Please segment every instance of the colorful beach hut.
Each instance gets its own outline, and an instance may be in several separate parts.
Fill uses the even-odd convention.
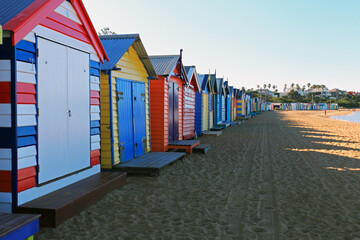
[[[81,0],[32,0],[24,1],[2,0],[7,9],[2,11],[0,21],[4,31],[4,44],[0,46],[0,196],[0,211],[36,212],[33,203],[43,207],[41,197],[56,191],[94,175],[88,182],[101,178],[100,165],[100,64],[107,56]],[[82,205],[68,215],[75,214],[86,206]],[[53,203],[47,202],[47,206],[51,208]],[[63,202],[67,199],[61,198]]]
[[[231,87],[231,121],[235,121],[236,120],[237,108],[237,89],[232,86]]]
[[[196,94],[200,93],[201,89],[201,88],[195,66],[185,66],[185,69],[189,83],[189,84],[184,87],[183,112],[183,139],[190,139],[195,137],[196,135],[195,127],[196,123],[195,119],[196,109]]]
[[[210,124],[210,116],[213,112],[210,112],[211,100],[212,93],[210,81],[210,74],[198,74],[198,77],[201,88],[201,92],[197,92],[196,95],[196,132],[198,136],[200,136],[205,132],[209,131],[210,130],[210,126],[212,127]]]
[[[225,120],[223,121],[230,122],[231,122],[231,113],[232,103],[231,105],[232,96],[231,87],[229,85],[228,81],[226,81],[224,82],[225,96],[225,106],[224,104],[225,110]]]
[[[215,100],[217,92],[216,81],[216,73],[214,74],[210,74],[209,82],[210,82],[209,88],[210,92],[209,97],[209,129],[213,128],[215,126],[216,114],[215,107],[216,109],[216,100]]]
[[[151,151],[150,138],[150,119],[149,96],[149,79],[157,78],[156,74],[142,42],[138,34],[123,34],[121,35],[110,35],[100,36],[101,41],[109,55],[110,60],[101,64],[101,85],[102,91],[101,100],[102,104],[101,108],[101,123],[102,133],[101,137],[102,149],[102,160],[101,164],[103,169],[110,169],[121,162],[125,162]]]
[[[226,117],[225,102],[226,102],[225,97],[225,91],[223,78],[216,78],[215,85],[216,90],[215,99],[215,115],[214,113],[215,119],[214,125],[218,125],[225,121]]]
[[[163,152],[168,150],[169,142],[183,139],[183,110],[184,86],[190,85],[182,61],[182,54],[178,55],[172,55],[150,56],[149,57],[158,77],[158,80],[150,80],[150,101],[151,123],[151,142],[152,150]]]

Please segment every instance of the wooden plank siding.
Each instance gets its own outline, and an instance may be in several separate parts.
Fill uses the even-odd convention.
[[[204,132],[210,130],[208,129],[209,123],[209,118],[208,116],[209,112],[209,108],[208,103],[209,105],[209,98],[208,100],[209,95],[205,93],[203,93],[202,96],[203,97],[202,100],[203,104],[202,109],[203,114],[202,115],[202,131]]]
[[[166,77],[159,76],[159,80],[150,80],[150,95],[151,123],[152,151],[158,151],[162,152],[168,150],[167,146],[168,144],[169,128],[168,130],[169,124],[169,105],[168,86],[167,82]]]
[[[112,78],[111,81],[111,87],[109,85],[109,75],[102,71],[101,76],[101,86],[102,94],[101,98],[102,106],[101,114],[102,124],[102,159],[102,168],[106,169],[110,169],[121,162],[119,144],[119,135],[118,116],[117,94],[116,90],[117,78],[131,80],[137,82],[145,82],[145,95],[146,124],[147,152],[151,152],[150,137],[150,111],[149,104],[150,100],[149,95],[149,83],[147,71],[132,45],[127,52],[126,52],[115,66],[122,70],[112,70],[111,73]],[[110,102],[110,95],[113,97]],[[110,121],[111,115],[112,115],[112,121]],[[109,106],[111,102],[112,106]],[[112,114],[109,114],[111,110]]]
[[[184,88],[184,107],[183,126],[183,139],[189,139],[195,137],[195,92],[194,87],[191,86],[187,88]]]
[[[70,2],[65,1],[54,11],[49,13],[47,17],[21,40],[16,44],[16,53],[17,101],[17,130],[18,134],[17,139],[17,159],[10,159],[13,161],[18,161],[18,205],[22,204],[47,194],[55,190],[66,186],[77,181],[81,178],[85,178],[100,171],[100,167],[95,165],[100,164],[100,133],[99,129],[100,125],[100,83],[98,75],[99,71],[99,58],[92,44],[87,41],[82,40],[73,36],[73,31],[80,33],[84,38],[88,38],[88,34],[80,21],[76,21],[76,12]],[[37,106],[37,80],[38,82],[37,61],[36,54],[42,55],[42,49],[37,44],[37,38],[34,36],[45,38],[57,43],[88,53],[92,61],[90,61],[89,78],[91,89],[91,95],[89,101],[91,101],[90,117],[91,147],[90,159],[88,159],[91,168],[85,170],[80,173],[67,176],[44,185],[38,185],[37,181],[37,158],[38,153],[37,149],[38,145],[37,118],[38,111]],[[72,17],[67,17],[64,11],[60,10],[63,14],[57,11],[65,7]]]
[[[148,74],[143,64],[132,45],[129,49],[122,57],[116,65],[116,68],[120,68],[120,71],[112,71],[112,75],[113,107],[113,123],[114,127],[113,131],[114,137],[114,152],[115,154],[114,163],[118,165],[121,161],[118,147],[119,140],[118,121],[118,113],[116,97],[116,78],[126,79],[145,83],[145,99],[146,121],[146,130],[147,152],[151,152],[150,137],[150,115],[149,100],[150,102],[149,93]]]
[[[109,75],[104,73],[102,70],[101,75],[101,130],[101,146],[102,154],[101,163],[101,167],[107,169],[111,169],[112,165],[112,153],[111,148],[112,144],[111,139],[110,114],[110,110],[109,85]]]

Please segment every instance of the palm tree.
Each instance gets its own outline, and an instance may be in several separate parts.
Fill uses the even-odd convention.
[[[302,90],[304,92],[306,87],[304,86],[306,85],[303,85]]]
[[[269,82],[268,87],[269,90],[271,88],[271,84]]]
[[[276,87],[276,86],[274,84],[272,87],[274,91]]]
[[[265,83],[263,86],[265,90],[267,86],[267,85]]]
[[[260,85],[257,85],[257,89],[260,89]]]
[[[296,84],[296,89],[299,90],[300,88],[299,84]]]
[[[287,84],[284,84],[284,92],[286,92],[287,86]]]
[[[307,83],[307,87],[310,88],[311,84],[312,83]]]
[[[291,88],[294,88],[295,84],[293,82],[291,85]]]

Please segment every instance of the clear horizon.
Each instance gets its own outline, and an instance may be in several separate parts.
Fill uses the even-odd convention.
[[[229,80],[230,84],[238,88],[254,88],[258,85],[268,84],[277,85],[279,90],[283,89],[284,84],[298,83],[301,87],[308,83],[326,85],[329,89],[336,88],[349,91],[360,91],[360,50],[359,46],[360,36],[358,29],[360,22],[360,1],[351,0],[347,1],[327,1],[323,0],[313,1],[308,0],[300,1],[279,0],[275,1],[243,1],[208,1],[200,0],[195,2],[187,0],[181,2],[160,0],[150,1],[141,0],[127,1],[105,0],[101,1],[89,0],[83,1],[98,32],[103,27],[109,27],[113,31],[120,34],[131,33],[139,33],[149,55],[170,54],[178,54],[180,49],[184,50],[184,65],[196,65],[198,73],[207,73],[216,71],[218,76]]]

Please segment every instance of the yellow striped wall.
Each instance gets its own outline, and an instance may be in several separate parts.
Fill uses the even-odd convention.
[[[209,103],[208,98],[208,94],[204,93],[202,95],[202,103],[203,101],[202,109],[203,113],[202,114],[202,131],[208,131],[208,113],[209,110],[208,101]]]
[[[105,74],[102,70],[101,72],[101,167],[105,169],[111,169],[112,167],[112,154],[111,147],[112,149],[111,140],[111,134],[110,117],[110,113],[109,80],[109,75]]]
[[[134,48],[131,46],[129,49],[119,61],[116,65],[116,67],[121,69],[121,71],[112,71],[112,76],[113,104],[114,128],[114,141],[116,148],[114,149],[115,155],[114,163],[116,164],[120,163],[120,158],[118,144],[119,140],[118,131],[118,125],[117,110],[118,112],[116,101],[116,78],[120,78],[125,79],[142,82],[145,82],[145,91],[146,97],[145,101],[146,109],[146,114],[147,148],[147,152],[151,152],[150,143],[150,129],[149,106],[149,93],[148,74],[144,66]]]

